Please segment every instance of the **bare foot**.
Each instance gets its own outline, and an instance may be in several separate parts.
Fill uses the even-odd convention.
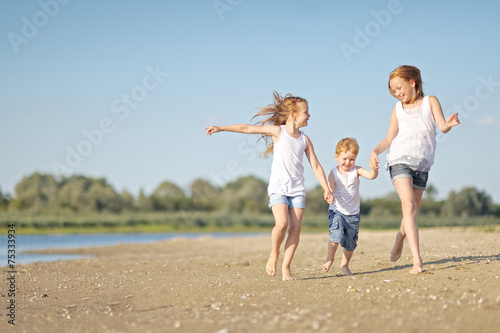
[[[418,259],[421,259],[416,261],[414,260],[413,264],[413,268],[411,269],[409,273],[412,274],[418,274],[423,273],[423,264],[421,258]]]
[[[420,266],[416,266],[414,265],[412,269],[412,270],[409,271],[410,274],[415,274],[413,275],[419,274],[424,272],[423,268],[420,264]]]
[[[390,260],[393,262],[395,262],[401,257],[404,243],[404,239],[405,237],[400,233],[402,232],[398,232],[396,236],[396,240],[393,248],[391,251],[391,256]]]
[[[278,259],[279,254],[275,256],[271,254],[266,265],[266,270],[267,274],[271,276],[275,276],[276,274],[277,261]]]
[[[282,268],[282,280],[284,281],[288,281],[295,280],[291,274],[290,269],[291,268]]]
[[[344,275],[348,276],[353,275],[348,266],[346,265],[347,266],[343,266],[341,267],[343,272],[344,272]]]
[[[328,272],[333,263],[333,260],[327,260],[324,264],[319,267],[324,270],[326,272]]]

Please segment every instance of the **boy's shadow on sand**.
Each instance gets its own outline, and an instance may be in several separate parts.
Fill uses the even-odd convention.
[[[462,267],[465,265],[479,264],[482,261],[490,261],[488,262],[500,261],[500,254],[495,255],[483,256],[466,256],[441,259],[424,263],[425,266],[434,265],[451,264],[444,267],[437,267],[430,269],[424,270],[423,274],[428,273],[432,271],[449,269],[458,267]],[[405,269],[410,269],[412,266],[412,264],[405,265],[401,265],[392,267],[384,268],[377,270],[367,271],[358,273],[354,273],[352,276],[364,275],[369,274],[374,274],[389,271],[397,271]],[[335,275],[330,275],[318,277],[313,277],[298,279],[301,280],[320,279],[324,279],[340,277],[346,276],[341,274],[337,274]]]

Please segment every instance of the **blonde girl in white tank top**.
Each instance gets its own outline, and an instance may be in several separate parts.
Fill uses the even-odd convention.
[[[324,199],[329,203],[333,203],[333,196],[328,186],[324,171],[316,156],[312,143],[308,137],[300,131],[300,128],[307,126],[310,115],[307,101],[303,98],[288,94],[283,97],[274,92],[274,103],[264,107],[253,117],[264,117],[256,125],[242,124],[223,126],[210,126],[205,129],[208,135],[224,131],[248,134],[260,134],[267,144],[266,157],[274,151],[272,169],[268,191],[269,195],[277,196],[287,202],[291,202],[304,197],[305,193],[302,158],[305,153],[313,171],[324,191]],[[272,241],[271,252],[265,268],[268,275],[275,276],[279,257],[280,248],[288,229],[288,236],[285,243],[285,251],[282,266],[282,281],[294,280],[290,270],[290,265],[299,242],[301,226],[304,208],[296,207],[290,204],[280,202],[272,204],[271,208],[275,219],[275,224],[271,235]]]
[[[416,274],[423,272],[423,265],[420,253],[417,216],[425,185],[413,183],[417,176],[425,172],[424,180],[434,161],[435,143],[435,122],[440,131],[444,133],[450,132],[451,128],[460,124],[457,112],[445,119],[438,99],[434,96],[424,97],[420,72],[419,68],[404,65],[395,69],[389,76],[389,92],[400,101],[393,109],[387,135],[371,153],[370,166],[374,170],[379,168],[379,160],[378,155],[390,149],[387,156],[388,162],[391,166],[397,165],[400,170],[404,169],[405,174],[393,178],[393,182],[402,204],[403,217],[390,258],[394,263],[401,257],[404,241],[407,237],[413,259],[413,266],[409,273]]]

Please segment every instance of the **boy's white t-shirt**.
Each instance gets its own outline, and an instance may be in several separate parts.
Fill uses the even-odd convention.
[[[396,114],[398,121],[398,133],[391,144],[389,152],[386,157],[387,158],[388,166],[392,166],[396,164],[405,164],[415,171],[428,172],[434,163],[434,159],[436,146],[436,134],[437,134],[435,122],[429,102],[428,96],[425,96],[421,106],[407,110],[403,109],[401,101],[396,104]]]
[[[337,166],[331,170],[335,177],[335,188],[333,194],[335,198],[334,203],[329,205],[329,209],[338,211],[345,215],[357,215],[360,211],[360,205],[359,186],[360,182],[357,170],[358,166],[354,166],[344,175],[339,172]]]
[[[279,194],[287,196],[296,196],[300,195],[305,196],[306,192],[305,189],[303,171],[304,173],[303,160],[303,156],[307,146],[305,136],[302,132],[300,138],[293,138],[288,134],[284,125],[281,125],[281,134],[278,142],[274,144],[273,155],[273,160],[271,168],[271,174],[268,189],[268,194]]]

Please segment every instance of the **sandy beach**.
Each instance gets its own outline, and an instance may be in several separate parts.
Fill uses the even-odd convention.
[[[326,258],[327,234],[303,233],[299,247],[291,266],[296,281],[282,282],[280,269],[275,277],[267,276],[264,269],[270,249],[270,236],[219,239],[205,238],[193,240],[179,239],[151,244],[129,245],[59,251],[66,253],[88,254],[92,257],[68,261],[37,263],[17,266],[14,280],[10,279],[9,267],[1,267],[2,280],[0,288],[1,312],[0,332],[308,332],[498,332],[500,325],[500,233],[461,228],[422,229],[420,235],[425,272],[416,276],[408,273],[411,267],[411,259],[407,242],[399,262],[391,263],[389,257],[396,231],[360,231],[358,246],[350,265],[354,275],[350,277],[341,275],[339,251],[331,270],[327,274],[319,268]],[[14,281],[15,297],[8,295]],[[16,326],[8,323],[13,312]],[[12,298],[15,302],[15,311],[10,311]]]

